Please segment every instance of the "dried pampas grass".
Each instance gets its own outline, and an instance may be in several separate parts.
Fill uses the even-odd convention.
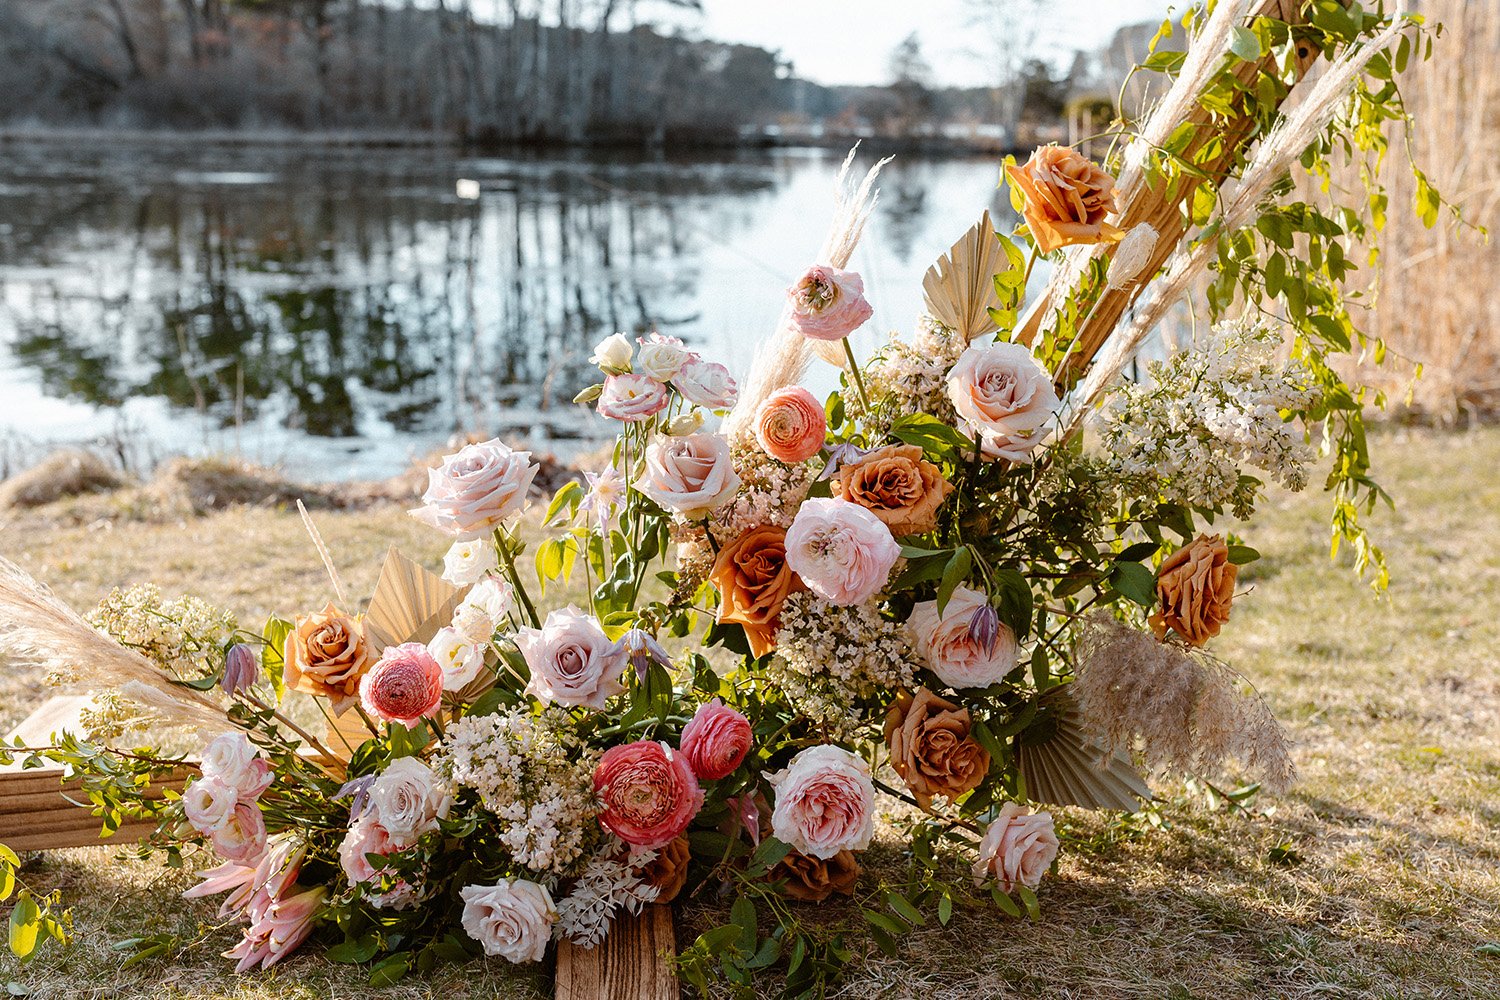
[[[150,710],[164,724],[186,726],[226,726],[223,710],[198,692],[173,684],[150,660],[99,632],[14,562],[0,558],[0,648],[8,655],[38,666],[49,673],[78,678],[81,685],[100,690],[112,690]]]
[[[1128,627],[1105,613],[1091,615],[1084,623],[1072,691],[1089,732],[1108,751],[1138,754],[1149,768],[1167,773],[1207,776],[1220,772],[1227,760],[1238,759],[1268,790],[1285,791],[1296,777],[1286,734],[1259,694],[1241,690],[1242,678],[1224,663],[1203,652],[1156,640],[1151,634]]]

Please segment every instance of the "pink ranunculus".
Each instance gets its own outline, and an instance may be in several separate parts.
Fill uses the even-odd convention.
[[[384,649],[380,659],[360,680],[359,690],[361,703],[367,713],[379,719],[413,728],[419,720],[433,714],[439,706],[443,689],[444,674],[441,666],[421,643],[405,643]]]
[[[216,779],[233,788],[242,800],[253,801],[272,783],[273,775],[268,763],[244,732],[236,730],[221,734],[209,743],[203,752],[201,766],[204,776]]]
[[[739,488],[740,480],[734,469],[728,441],[718,434],[698,433],[680,437],[659,436],[647,447],[645,455],[646,467],[644,475],[636,481],[635,488],[662,506],[691,519],[707,517],[712,511],[730,500]]]
[[[813,591],[832,603],[843,606],[863,604],[883,588],[901,551],[886,524],[864,507],[838,498],[815,498],[803,502],[785,536],[786,565]]]
[[[795,464],[812,458],[822,449],[827,435],[827,421],[824,407],[808,390],[800,386],[791,386],[773,392],[761,405],[755,416],[755,434],[762,449],[770,457],[789,464]]]
[[[743,714],[723,704],[722,700],[717,697],[700,706],[693,717],[683,728],[680,740],[681,752],[696,776],[703,780],[719,780],[734,772],[747,755],[753,740],[751,725]]]
[[[184,789],[182,800],[184,813],[192,827],[201,835],[210,836],[228,822],[240,800],[238,792],[229,784],[218,778],[205,776],[193,781]]]
[[[947,375],[948,394],[961,420],[962,429],[978,440],[983,454],[989,458],[1001,458],[1016,462],[1030,462],[1032,451],[1040,444],[1045,427],[1061,406],[1049,374],[1038,364],[1027,347],[1012,342],[970,345]]]
[[[627,422],[638,422],[649,418],[665,409],[671,399],[667,387],[663,382],[645,375],[635,374],[608,375],[597,404],[598,413],[606,417]]]
[[[497,439],[468,445],[443,459],[439,467],[429,470],[429,484],[421,499],[424,505],[410,512],[414,517],[461,540],[471,540],[483,537],[496,527],[524,510],[528,501],[528,491],[538,471],[528,452],[513,450]]]
[[[210,833],[210,839],[216,853],[229,860],[250,861],[259,857],[265,849],[267,837],[263,816],[259,807],[252,802],[237,802],[230,816]]]
[[[1047,811],[1032,813],[1025,807],[1013,802],[1006,802],[995,820],[988,826],[979,846],[978,858],[972,869],[975,887],[981,886],[993,877],[1005,893],[1013,892],[1019,886],[1036,887],[1057,856],[1059,845],[1051,815]]]
[[[802,853],[826,860],[845,850],[862,850],[869,846],[874,827],[874,788],[870,769],[862,758],[831,744],[822,744],[800,751],[785,769],[768,777],[776,793],[771,823],[773,835]]]
[[[504,878],[494,885],[472,885],[463,887],[460,892],[464,905],[460,922],[470,937],[481,944],[487,955],[503,957],[512,963],[535,962],[544,958],[554,923],[558,916],[549,892],[544,886],[527,880]]]
[[[270,968],[296,949],[310,934],[322,912],[327,890],[323,887],[316,887],[285,898],[279,898],[259,913],[252,913],[252,920],[241,941],[223,956],[238,959],[236,971],[242,973],[258,966],[263,969]]]
[[[816,264],[809,268],[794,286],[788,289],[787,321],[791,329],[808,338],[823,341],[840,341],[872,317],[874,310],[865,298],[863,282],[859,274],[822,264]]]
[[[672,383],[681,395],[691,403],[713,410],[732,408],[738,398],[738,385],[726,367],[717,363],[707,361],[694,353],[673,379]]]
[[[703,804],[704,794],[683,754],[673,752],[665,743],[639,741],[634,743],[612,747],[603,754],[594,774],[594,787],[602,802],[601,824],[632,847],[643,849],[659,849],[684,832]]]
[[[571,605],[549,613],[542,629],[520,628],[514,640],[532,674],[524,691],[546,703],[603,710],[608,698],[625,692],[620,677],[626,668],[627,652],[610,641],[594,617]]]
[[[940,618],[935,600],[916,603],[906,623],[917,651],[943,683],[955,688],[986,687],[1002,680],[1016,665],[1018,650],[1016,638],[1010,627],[997,620],[993,622],[994,635],[973,627],[975,613],[989,606],[987,595],[960,585],[953,592]]]

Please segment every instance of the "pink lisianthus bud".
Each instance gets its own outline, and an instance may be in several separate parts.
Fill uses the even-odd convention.
[[[753,793],[748,792],[740,796],[727,798],[726,802],[747,832],[754,846],[758,847],[761,841],[760,810]]]
[[[787,290],[787,321],[792,330],[810,339],[825,341],[840,341],[873,316],[873,308],[865,298],[862,279],[857,273],[818,263],[809,268],[798,282]]]
[[[235,643],[228,651],[220,686],[229,695],[245,694],[252,690],[260,678],[260,665],[257,657],[251,647],[243,643]]]

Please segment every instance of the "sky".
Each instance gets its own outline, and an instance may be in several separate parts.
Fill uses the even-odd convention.
[[[937,85],[969,86],[990,84],[994,78],[981,56],[987,38],[972,25],[968,12],[976,0],[704,0],[705,14],[696,24],[706,38],[750,43],[778,51],[793,62],[796,74],[823,84],[886,84],[890,51],[911,32],[917,31]],[[1145,20],[1159,20],[1167,11],[1169,0],[1045,0],[1042,6],[1048,13],[1039,43],[1042,56],[1067,63],[1074,49],[1093,49],[1106,42],[1120,25]],[[1178,10],[1185,6],[1184,0],[1175,0]]]

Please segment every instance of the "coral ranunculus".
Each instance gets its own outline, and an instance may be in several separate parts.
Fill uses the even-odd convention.
[[[680,741],[681,752],[698,778],[704,780],[719,780],[734,772],[747,755],[752,743],[752,730],[749,722],[743,714],[723,704],[722,700],[717,697],[700,706],[693,717],[683,728]]]
[[[602,802],[601,824],[629,845],[646,849],[659,849],[683,833],[703,804],[704,794],[684,755],[673,751],[666,744],[652,741],[640,741],[610,748],[602,756],[594,774],[594,787]]]
[[[862,279],[857,273],[818,263],[809,268],[794,286],[788,289],[787,322],[791,329],[809,339],[834,342],[844,339],[873,315],[873,308],[865,297]]]
[[[1176,632],[1191,645],[1200,647],[1219,634],[1223,623],[1228,622],[1239,567],[1229,561],[1227,545],[1221,536],[1200,535],[1192,543],[1177,550],[1164,560],[1158,573],[1156,590],[1160,608],[1149,620],[1158,638],[1164,638],[1169,629]]]
[[[732,622],[742,625],[754,657],[763,656],[775,647],[775,637],[783,605],[790,594],[802,589],[802,584],[786,563],[785,530],[771,524],[751,529],[737,539],[721,546],[708,579],[719,592],[720,602],[717,620],[721,623]]]
[[[755,430],[757,441],[768,456],[788,464],[795,464],[812,458],[822,449],[827,435],[827,419],[823,405],[806,389],[800,386],[791,386],[773,392],[761,405],[755,417]]]
[[[1114,209],[1115,179],[1100,167],[1072,148],[1049,144],[1037,148],[1023,166],[1006,166],[1006,174],[1024,197],[1023,216],[1041,252],[1048,253],[1065,246],[1119,241],[1124,232],[1103,221]]]
[[[360,681],[360,700],[366,712],[384,721],[397,723],[411,729],[419,719],[430,716],[439,706],[443,689],[444,674],[442,668],[425,646],[419,643],[406,643],[385,649],[381,658]]]

